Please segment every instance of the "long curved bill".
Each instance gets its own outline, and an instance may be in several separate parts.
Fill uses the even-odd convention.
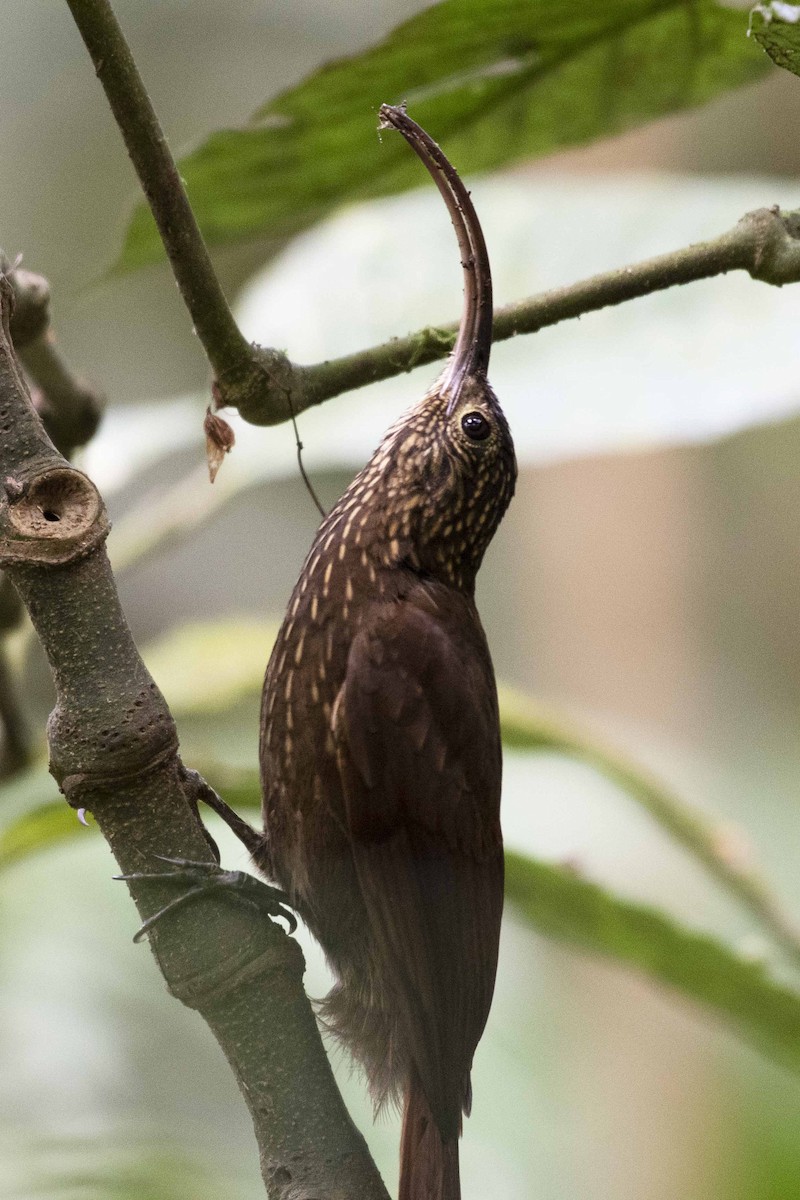
[[[469,194],[458,174],[440,148],[421,127],[408,116],[403,107],[383,104],[380,109],[380,129],[393,128],[400,132],[427,168],[445,201],[458,239],[464,276],[464,306],[456,344],[437,385],[439,393],[446,399],[448,413],[455,407],[466,378],[486,378],[491,349],[493,316],[491,271],[483,233]]]

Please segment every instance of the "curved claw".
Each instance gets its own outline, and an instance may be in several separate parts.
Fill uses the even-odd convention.
[[[404,107],[383,104],[380,109],[380,128],[392,127],[400,132],[421,160],[432,177],[445,201],[458,239],[464,274],[464,309],[454,350],[438,382],[438,393],[446,398],[448,413],[455,406],[466,378],[478,376],[485,378],[491,351],[493,322],[492,283],[488,253],[480,224],[469,194],[458,174],[441,149],[425,131],[407,115]]]
[[[218,873],[220,870],[219,864],[211,862],[187,859],[180,857],[172,857],[159,854],[153,854],[152,857],[176,867],[180,871],[185,871],[190,870],[204,873],[209,875]]]
[[[151,928],[166,915],[199,896],[207,889],[203,885],[191,889],[162,908],[145,920],[132,939],[135,944],[139,944],[146,936]]]
[[[293,911],[280,902],[276,902],[276,907],[277,911],[275,915],[276,919],[281,918],[285,920],[287,924],[287,933],[292,936],[296,931],[298,927],[298,921]]]

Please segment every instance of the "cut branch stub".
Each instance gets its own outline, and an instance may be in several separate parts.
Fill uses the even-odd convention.
[[[109,524],[103,503],[94,485],[86,475],[72,467],[48,465],[42,470],[28,474],[23,480],[9,475],[3,482],[4,495],[0,501],[0,568],[19,563],[59,566],[76,561],[100,545],[108,534]]]
[[[15,303],[11,324],[11,331],[15,346],[19,350],[46,332],[49,322],[50,289],[47,280],[39,275],[20,267],[12,268],[4,255],[0,255],[0,269],[8,273],[14,291]]]

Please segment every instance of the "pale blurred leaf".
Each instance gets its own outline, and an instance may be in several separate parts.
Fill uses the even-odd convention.
[[[509,851],[506,856],[506,894],[516,913],[540,933],[632,967],[726,1020],[738,1033],[764,1053],[796,1072],[800,1071],[800,996],[771,979],[763,964],[743,958],[717,940],[679,926],[661,912],[619,899],[566,868],[543,863]]]
[[[612,308],[495,346],[490,377],[509,415],[520,461],[528,463],[672,443],[701,441],[792,414],[800,405],[795,332],[800,320],[800,288],[773,288],[736,273]],[[334,357],[458,315],[461,282],[455,242],[437,192],[431,191],[354,208],[297,241],[245,291],[237,311],[248,338],[286,348],[295,360],[308,362]],[[797,189],[784,179],[600,178],[588,182],[487,180],[473,189],[491,249],[497,305],[721,233],[749,209],[778,202],[789,208],[798,201]],[[422,394],[439,369],[433,364],[302,413],[299,423],[308,469],[357,468],[365,462],[392,420]],[[173,450],[194,442],[198,467],[205,461],[202,427],[207,396],[113,410],[86,453],[87,470],[108,491],[160,456],[168,478]],[[295,440],[290,425],[260,430],[226,413],[236,431],[236,445],[212,490],[202,470],[194,471],[192,493],[183,497],[187,520],[221,505],[244,488],[297,472]]]
[[[260,689],[269,653],[277,631],[277,624],[235,618],[222,621],[189,624],[170,631],[162,638],[146,647],[143,652],[145,663],[167,699],[175,718],[200,713],[216,713],[233,705],[244,696]]]
[[[773,288],[735,272],[598,312],[494,346],[490,375],[509,417],[520,460],[525,463],[669,443],[700,441],[795,412],[800,402],[795,331],[800,320],[800,288]],[[458,315],[461,278],[454,240],[435,190],[348,211],[294,243],[275,266],[252,284],[239,303],[243,331],[254,340],[287,348],[295,361],[322,361]],[[573,182],[540,177],[531,181],[487,180],[471,189],[490,247],[497,305],[717,235],[732,226],[745,211],[771,203],[796,204],[798,189],[788,181],[758,180],[605,177]],[[303,414],[300,423],[309,467],[364,462],[397,412],[421,396],[438,371],[433,364]],[[242,429],[239,442],[253,441],[284,471],[293,470],[291,432],[265,431],[264,441]]]
[[[343,200],[392,193],[421,183],[421,168],[399,137],[376,137],[376,111],[381,102],[409,101],[413,114],[443,146],[461,172],[481,171],[607,135],[669,112],[700,104],[721,92],[759,77],[769,67],[745,37],[745,16],[721,8],[711,0],[661,0],[603,0],[602,4],[577,4],[569,0],[448,0],[405,22],[372,50],[328,65],[268,103],[245,129],[218,131],[178,164],[203,231],[211,244],[260,236],[278,244],[317,221]],[[128,270],[162,257],[163,251],[148,209],[140,205],[131,223],[117,267]]]
[[[152,464],[161,461],[165,471],[169,471],[169,458],[173,453],[194,442],[202,449],[204,445],[203,416],[208,400],[202,402],[192,397],[179,397],[167,400],[145,401],[130,405],[110,405],[104,414],[98,433],[81,453],[81,462],[102,492],[108,496],[128,483],[132,477]]]

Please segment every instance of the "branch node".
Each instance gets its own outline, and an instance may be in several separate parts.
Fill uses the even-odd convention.
[[[755,210],[744,215],[739,222],[738,228],[749,233],[752,243],[752,260],[748,267],[750,275],[755,279],[777,286],[800,281],[800,211],[784,212],[777,206]]]
[[[103,791],[121,792],[163,770],[171,758],[177,761],[178,741],[175,727],[168,713],[162,720],[150,721],[147,729],[129,730],[124,716],[122,730],[117,726],[100,730],[95,740],[89,735],[79,744],[72,728],[72,719],[58,704],[51,714],[48,724],[48,737],[51,755],[49,769],[70,807],[94,811],[92,798]]]
[[[414,341],[406,361],[400,360],[404,372],[409,373],[418,365],[429,362],[431,358],[450,353],[453,349],[457,336],[452,330],[431,326],[427,326],[414,335]]]
[[[44,277],[20,267],[13,268],[3,255],[0,264],[0,270],[8,274],[14,291],[15,305],[11,323],[11,333],[16,348],[20,350],[45,332],[49,324],[50,287],[47,281]]]
[[[304,389],[303,369],[293,364],[285,353],[252,344],[247,358],[239,362],[216,378],[213,385],[215,408],[231,406],[237,408],[242,417],[252,424],[266,426],[282,423],[290,419],[293,407],[304,408],[301,397]]]

